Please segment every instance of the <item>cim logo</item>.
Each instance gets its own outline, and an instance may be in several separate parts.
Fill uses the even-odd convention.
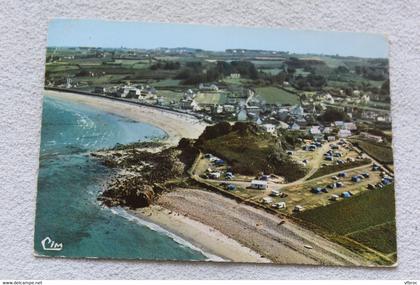
[[[60,251],[63,249],[63,245],[62,243],[58,243],[54,241],[49,237],[45,237],[41,242],[41,244],[44,250],[49,251]]]

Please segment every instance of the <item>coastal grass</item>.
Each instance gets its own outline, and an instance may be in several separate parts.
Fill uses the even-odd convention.
[[[370,159],[366,158],[367,159],[359,160],[342,164],[331,165],[327,165],[320,168],[311,176],[306,180],[309,180],[314,179],[326,175],[353,168],[369,164],[372,162]]]
[[[395,221],[395,208],[394,185],[392,184],[381,189],[370,191],[366,191],[349,199],[346,199],[323,207],[319,207],[305,211],[296,215],[296,217],[326,230],[334,235],[345,237],[363,245],[369,248],[372,248],[385,254],[394,252],[396,251],[395,234],[395,226],[391,227]]]
[[[257,96],[269,104],[293,105],[295,105],[299,103],[299,97],[296,95],[283,89],[282,89],[275,87],[258,87],[260,88],[256,88],[256,92]]]

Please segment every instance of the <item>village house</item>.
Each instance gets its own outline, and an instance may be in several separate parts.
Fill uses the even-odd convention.
[[[313,135],[317,135],[321,134],[320,126],[313,126],[311,127],[310,127],[308,131],[309,133],[309,134]]]
[[[228,113],[232,113],[235,112],[236,107],[234,105],[230,105],[226,104],[228,105],[223,105],[223,110]]]
[[[182,99],[180,102],[180,108],[182,109],[184,109],[196,111],[202,110],[201,109],[198,104],[194,99]]]
[[[328,142],[331,142],[336,140],[336,137],[334,136],[328,136],[327,138]]]
[[[232,73],[228,76],[232,79],[237,79],[241,78],[241,77],[240,73]]]
[[[344,138],[348,137],[352,135],[351,131],[346,129],[341,129],[340,131],[339,129],[338,136],[340,138]]]
[[[294,117],[295,118],[302,118],[304,116],[304,112],[303,108],[299,105],[296,105],[290,109],[290,115]]]
[[[330,134],[331,132],[331,128],[329,127],[325,127],[322,131],[323,134]]]
[[[263,124],[262,126],[265,130],[267,132],[271,134],[275,134],[276,130],[276,126],[273,124]]]
[[[217,91],[220,89],[214,84],[210,84],[200,83],[199,85],[199,89],[203,91]]]
[[[286,123],[281,121],[278,123],[278,128],[281,129],[288,129],[289,127],[290,126]]]
[[[357,130],[357,127],[355,123],[353,122],[347,122],[343,124],[343,129],[344,129],[348,130],[353,131]]]

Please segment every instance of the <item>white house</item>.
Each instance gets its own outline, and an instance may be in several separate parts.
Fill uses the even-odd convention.
[[[344,138],[348,137],[352,135],[351,131],[346,129],[341,129],[340,131],[339,129],[338,136],[340,138]]]
[[[200,83],[199,85],[199,89],[205,91],[217,91],[219,90],[217,86],[218,85],[212,84],[206,84]]]
[[[259,180],[252,180],[251,183],[251,188],[256,189],[263,190],[267,189],[268,185],[267,181]]]
[[[240,73],[231,73],[229,77],[232,79],[237,79],[241,78],[241,77]]]
[[[344,126],[344,122],[342,121],[335,121],[334,124],[336,127],[342,128]]]
[[[272,124],[263,124],[262,126],[265,130],[265,131],[269,133],[274,134],[276,130],[276,126]]]
[[[343,128],[347,130],[353,131],[357,130],[357,127],[355,123],[353,122],[347,122],[349,123],[344,123],[344,124]]]
[[[336,139],[336,137],[334,136],[328,136],[327,139],[329,142],[335,141]]]
[[[280,121],[278,126],[280,130],[281,129],[288,129],[289,127],[289,125],[287,123]]]
[[[322,132],[322,133],[326,134],[330,134],[331,132],[331,128],[329,127],[325,127]]]
[[[309,129],[309,133],[313,135],[317,135],[321,134],[321,131],[319,126],[313,126]]]
[[[223,108],[225,112],[232,113],[235,111],[235,106],[233,105],[224,105]]]
[[[329,103],[332,104],[334,104],[334,99],[331,94],[327,93],[324,97],[324,100]]]

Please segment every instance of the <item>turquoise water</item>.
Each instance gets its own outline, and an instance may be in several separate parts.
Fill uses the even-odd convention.
[[[44,97],[41,143],[40,166],[38,181],[37,204],[35,235],[35,249],[38,254],[52,256],[144,259],[203,260],[207,257],[200,251],[189,244],[154,225],[131,217],[121,208],[111,209],[100,206],[96,199],[105,179],[112,175],[112,171],[104,167],[88,155],[88,151],[114,146],[117,143],[126,143],[167,136],[165,132],[151,125],[135,122],[76,103]],[[43,249],[41,242],[46,236],[63,245],[62,251],[48,251]]]

